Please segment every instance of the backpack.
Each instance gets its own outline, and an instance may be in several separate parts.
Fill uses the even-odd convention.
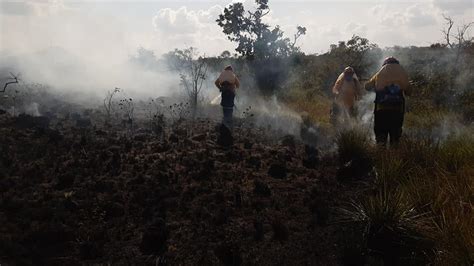
[[[379,91],[376,91],[376,96],[375,103],[382,104],[395,105],[399,105],[404,103],[404,99],[402,91],[399,85],[394,84],[390,84],[392,85],[386,86],[383,90]]]

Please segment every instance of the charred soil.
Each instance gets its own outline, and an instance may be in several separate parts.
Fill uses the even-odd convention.
[[[100,126],[93,121],[82,126],[66,120],[61,123],[30,117],[12,118],[3,113],[0,117],[0,260],[2,265],[78,265],[94,263],[102,264],[171,265],[276,265],[336,265],[343,264],[346,257],[343,245],[347,225],[336,222],[334,210],[353,196],[354,185],[336,181],[338,162],[333,156],[325,156],[295,139],[289,146],[285,140],[270,138],[264,129],[234,127],[231,140],[220,146],[222,138],[215,122],[207,120],[181,121],[167,128],[162,135],[156,136],[151,131],[136,129],[133,133],[124,129]]]

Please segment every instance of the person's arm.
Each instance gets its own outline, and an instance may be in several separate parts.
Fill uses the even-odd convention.
[[[236,88],[240,88],[240,82],[238,78],[237,77],[236,75],[235,77],[235,84]]]
[[[220,81],[219,77],[217,80],[216,78],[215,85],[218,89],[221,89]]]
[[[377,76],[377,74],[375,74],[370,80],[366,82],[364,86],[365,90],[370,91],[374,91],[375,87],[376,80]]]
[[[338,95],[340,91],[340,89],[342,85],[344,77],[343,74],[341,74],[336,81],[332,89],[333,94]]]

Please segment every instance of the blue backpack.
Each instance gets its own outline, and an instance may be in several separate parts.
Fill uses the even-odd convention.
[[[393,84],[391,84],[380,91],[376,91],[376,98],[375,103],[382,104],[397,105],[402,104],[404,103],[404,99],[402,91],[399,85]]]

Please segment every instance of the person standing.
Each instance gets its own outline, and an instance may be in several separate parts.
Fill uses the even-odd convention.
[[[365,85],[365,89],[369,91],[375,91],[376,94],[374,116],[374,131],[377,143],[385,146],[387,142],[388,137],[390,137],[390,144],[393,145],[398,143],[402,134],[402,128],[404,120],[405,106],[405,97],[409,92],[409,79],[408,75],[397,59],[393,57],[389,57],[384,60],[382,67]]]
[[[236,89],[240,87],[240,82],[233,70],[232,66],[228,65],[222,72],[215,82],[216,87],[220,90],[221,94],[221,105],[223,109],[223,124],[227,126],[228,128],[232,128],[233,124],[233,114],[234,102],[236,91]]]
[[[332,91],[335,96],[335,104],[338,105],[334,108],[339,108],[341,112],[335,112],[340,113],[346,117],[355,117],[356,115],[355,104],[360,95],[361,87],[359,80],[352,67],[348,66],[344,70],[339,76],[334,85]]]

